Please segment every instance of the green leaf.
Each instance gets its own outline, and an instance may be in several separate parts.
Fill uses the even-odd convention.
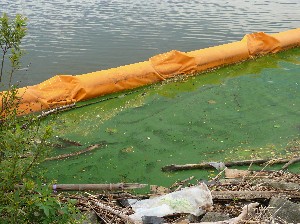
[[[44,206],[43,204],[42,208],[44,212],[44,213],[48,218],[49,216],[49,210],[48,206]]]

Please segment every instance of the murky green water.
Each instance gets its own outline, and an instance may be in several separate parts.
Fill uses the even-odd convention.
[[[193,175],[198,179],[207,177],[208,171],[193,171],[173,173],[164,173],[160,171],[162,166],[174,163],[195,163],[203,161],[220,161],[262,156],[285,156],[293,148],[289,142],[299,139],[300,129],[299,113],[300,109],[299,84],[299,48],[291,51],[269,56],[182,80],[175,80],[141,89],[128,95],[115,95],[116,98],[61,114],[56,117],[55,135],[82,143],[81,147],[61,142],[65,147],[56,149],[55,154],[62,154],[77,151],[96,143],[101,143],[105,146],[83,155],[59,161],[48,162],[42,165],[48,168],[47,177],[56,179],[61,183],[97,183],[126,181],[168,185],[178,179],[183,179]],[[80,74],[146,60],[153,55],[175,49],[183,51],[189,51],[239,40],[247,33],[262,31],[272,33],[297,28],[300,20],[299,0],[251,1],[225,1],[213,0],[209,1],[195,0],[187,1],[165,0],[161,1],[117,0],[92,0],[88,1],[70,0],[47,0],[43,1],[31,0],[0,0],[0,13],[6,12],[11,15],[20,13],[28,17],[28,35],[22,44],[27,52],[24,58],[22,69],[16,75],[14,81],[19,81],[21,86],[36,84],[57,74]],[[86,104],[99,100],[81,103]]]
[[[6,12],[11,15],[20,13],[28,17],[28,35],[25,39],[23,45],[27,52],[24,57],[23,68],[15,77],[15,81],[20,81],[21,86],[37,84],[57,74],[80,74],[95,71],[146,60],[154,55],[174,49],[182,51],[189,51],[239,40],[246,34],[261,31],[271,33],[279,32],[299,27],[300,19],[300,6],[299,0],[277,0],[269,1],[255,0],[251,1],[191,0],[187,1],[173,0],[91,0],[87,1],[77,0],[0,0],[0,14]]]
[[[54,154],[62,154],[76,151],[97,143],[103,143],[104,146],[83,155],[73,157],[60,161],[48,161],[42,166],[48,168],[47,177],[56,179],[62,183],[101,183],[110,182],[114,183],[122,181],[165,185],[169,185],[178,179],[183,179],[193,175],[198,179],[207,178],[209,171],[184,171],[173,173],[162,173],[161,167],[171,164],[197,163],[207,161],[228,161],[253,158],[275,158],[284,157],[292,153],[297,153],[291,144],[298,144],[299,151],[300,123],[300,84],[299,80],[300,68],[300,48],[227,67],[196,76],[178,80],[174,80],[140,89],[134,93],[114,95],[112,99],[66,112],[56,116],[57,126],[55,132],[57,136],[80,142],[83,146],[69,146],[57,149]],[[86,105],[101,99],[84,102],[80,105]],[[293,166],[291,170],[298,171],[297,166]]]

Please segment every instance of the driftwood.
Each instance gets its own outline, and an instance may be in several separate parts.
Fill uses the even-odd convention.
[[[279,159],[275,160],[265,159],[258,159],[256,160],[246,160],[240,161],[224,162],[224,164],[226,167],[251,165],[252,164],[265,164],[263,163],[278,164],[287,163],[291,160],[289,159]],[[204,163],[194,164],[176,165],[174,164],[162,167],[162,171],[168,172],[171,171],[190,170],[195,169],[211,169],[213,166],[208,162],[202,162]]]
[[[99,144],[94,144],[96,145],[92,145],[84,149],[73,153],[63,154],[58,156],[46,158],[45,161],[58,160],[68,158],[73,156],[77,156],[82,154],[93,150],[103,145]]]
[[[147,186],[147,184],[131,183],[118,183],[116,184],[57,184],[53,185],[53,190],[56,191],[89,191],[87,190],[95,191],[99,191],[107,190],[105,191],[123,190],[136,189],[143,188]]]
[[[245,200],[264,199],[269,199],[275,195],[278,196],[282,196],[287,197],[293,199],[300,199],[300,194],[295,192],[281,191],[283,192],[277,191],[212,191],[212,196],[214,200],[231,200],[238,199]]]
[[[244,178],[251,175],[252,173],[253,175],[253,172],[248,170],[243,170],[233,169],[225,168],[224,170],[225,178],[231,179],[240,178]]]

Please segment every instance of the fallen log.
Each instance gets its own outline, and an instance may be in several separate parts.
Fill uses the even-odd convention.
[[[55,191],[90,191],[88,190],[95,191],[107,191],[126,190],[143,188],[147,186],[147,184],[131,183],[118,183],[116,184],[54,184],[52,187],[54,192]]]
[[[300,199],[300,193],[295,191],[290,192],[282,191],[211,191],[213,200],[234,200],[238,199],[245,200],[264,199],[269,199],[275,195],[278,197],[278,196],[282,196],[287,197],[293,199]]]
[[[224,162],[224,165],[227,167],[238,166],[248,166],[252,164],[258,164],[258,165],[266,163],[275,164],[279,164],[286,163],[290,161],[290,159],[279,159],[275,160],[265,159],[259,159],[255,160],[246,160],[238,161]],[[185,170],[200,169],[209,169],[213,168],[213,167],[210,162],[202,162],[204,163],[194,164],[177,165],[175,164],[169,165],[162,167],[162,171],[166,172],[175,171]]]
[[[103,145],[101,144],[94,144],[96,145],[92,145],[84,149],[73,153],[63,154],[58,156],[46,158],[45,161],[59,160],[62,159],[68,158],[73,156],[77,156],[82,154],[93,150]]]

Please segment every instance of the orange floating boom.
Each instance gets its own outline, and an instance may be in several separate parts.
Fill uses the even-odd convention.
[[[39,84],[18,89],[18,94],[21,98],[19,110],[20,114],[24,114],[43,110],[47,110],[89,99],[154,83],[180,75],[186,75],[225,65],[239,62],[254,57],[284,50],[294,47],[300,47],[300,28],[269,35],[261,32],[248,34],[240,41],[189,52],[186,53],[174,50],[169,52],[153,56],[147,61],[132,64],[76,76],[68,75],[57,75]],[[0,107],[2,101],[0,98]]]

